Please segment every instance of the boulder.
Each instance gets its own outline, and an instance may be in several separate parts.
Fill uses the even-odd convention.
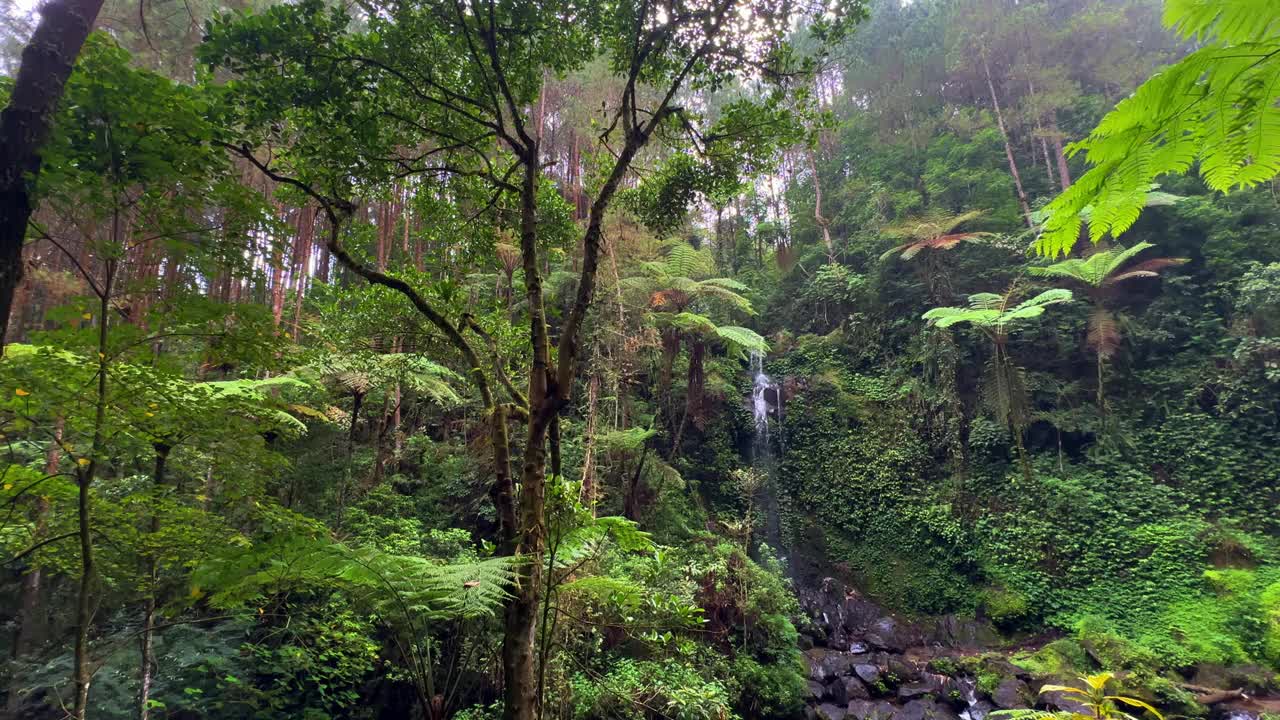
[[[855,675],[862,681],[871,687],[881,682],[881,675],[879,667],[873,664],[865,663],[861,663],[853,665],[852,669]]]
[[[886,671],[896,679],[896,683],[901,684],[917,682],[923,677],[921,664],[912,663],[906,656],[891,655],[885,663]]]
[[[1039,701],[1051,708],[1062,711],[1087,715],[1093,715],[1093,711],[1080,700],[1078,695],[1056,691],[1040,694]]]
[[[844,720],[847,714],[845,707],[827,703],[823,703],[817,707],[816,711],[818,720]]]
[[[855,676],[842,678],[845,694],[847,701],[860,700],[866,700],[871,697],[869,689]]]
[[[945,647],[956,648],[983,648],[999,644],[999,636],[989,623],[969,618],[963,618],[949,614],[938,618],[934,623],[931,634],[931,639]]]
[[[810,670],[809,674],[811,679],[821,683],[825,683],[834,678],[849,674],[854,664],[854,657],[848,653],[822,648],[813,648],[804,652]]]
[[[824,697],[831,703],[845,706],[850,699],[845,686],[845,678],[836,678],[828,682],[824,687]]]
[[[874,621],[866,630],[865,637],[867,642],[874,647],[895,652],[902,652],[909,645],[896,619],[889,617],[883,617]]]
[[[959,720],[959,717],[950,707],[932,700],[912,700],[904,705],[897,713],[894,720]]]
[[[1001,681],[992,695],[992,701],[998,708],[1005,709],[1023,708],[1028,707],[1028,699],[1030,695],[1030,690],[1026,683],[1014,677],[1007,677]]]
[[[820,701],[824,697],[825,689],[822,683],[810,680],[807,684],[807,699],[812,702]]]
[[[954,687],[949,677],[930,673],[922,673],[919,680],[901,685],[898,689],[898,698],[905,700],[913,699],[927,695],[931,695],[937,699],[946,699],[949,692]]]
[[[849,720],[889,720],[895,716],[895,708],[886,701],[854,700],[848,704],[847,711]]]

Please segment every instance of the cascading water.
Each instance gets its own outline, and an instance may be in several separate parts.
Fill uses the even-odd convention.
[[[766,477],[761,490],[762,507],[765,515],[764,539],[785,564],[784,549],[782,545],[780,510],[775,489],[776,463],[770,432],[771,421],[779,421],[781,414],[781,402],[779,390],[774,382],[763,370],[764,359],[762,353],[752,352],[750,356],[750,371],[753,379],[752,394],[752,408],[754,424],[754,434],[751,453],[752,468]]]
[[[962,698],[968,707],[959,713],[960,720],[985,720],[992,708],[989,704],[978,699],[976,689],[976,679],[969,677],[957,678],[957,682]]]
[[[776,397],[777,389],[771,378],[763,371],[763,355],[758,352],[752,352],[750,356],[750,371],[753,377],[752,403],[755,428],[755,449],[758,455],[760,450],[767,453],[772,451],[769,447],[769,426],[770,404],[768,398],[769,391],[773,391]]]

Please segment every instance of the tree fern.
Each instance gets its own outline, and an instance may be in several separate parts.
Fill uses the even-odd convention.
[[[718,326],[715,330],[716,336],[740,353],[747,353],[754,352],[763,354],[769,352],[769,346],[766,340],[756,332],[745,327],[733,326]]]
[[[956,228],[963,224],[982,217],[986,211],[976,210],[959,214],[943,213],[934,213],[906,220],[898,224],[884,228],[881,232],[886,236],[904,238],[908,241],[887,250],[879,258],[881,262],[899,253],[902,260],[910,260],[924,250],[950,250],[960,243],[992,235],[986,232],[953,232]]]
[[[414,621],[471,617],[495,612],[507,595],[507,590],[514,576],[512,558],[496,558],[467,563],[441,564],[422,557],[395,555],[368,548],[350,548],[325,537],[290,534],[279,540],[262,544],[248,550],[210,560],[193,572],[191,598],[205,598],[214,608],[229,609],[262,603],[270,596],[305,590],[344,590],[366,602],[373,610],[392,614],[412,612]]]
[[[1280,5],[1270,0],[1166,0],[1165,23],[1182,35],[1206,45],[1151,78],[1107,115],[1087,138],[1069,147],[1070,154],[1084,152],[1091,168],[1046,208],[1048,218],[1036,247],[1041,254],[1052,256],[1068,253],[1079,235],[1082,222],[1088,219],[1090,239],[1095,243],[1109,233],[1117,237],[1134,224],[1144,206],[1151,183],[1165,173],[1186,173],[1197,161],[1207,186],[1220,192],[1256,185],[1280,174],[1280,39]]]

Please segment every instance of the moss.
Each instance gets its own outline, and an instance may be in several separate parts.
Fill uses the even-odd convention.
[[[1029,602],[1025,594],[999,586],[995,586],[982,589],[978,595],[979,602],[992,622],[1003,627],[1012,627],[1028,616]]]
[[[1033,652],[1014,655],[1013,661],[1037,675],[1060,675],[1073,676],[1085,673],[1091,669],[1091,662],[1083,646],[1075,638],[1064,638],[1054,641]]]

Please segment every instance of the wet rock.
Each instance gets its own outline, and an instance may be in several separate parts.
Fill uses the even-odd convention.
[[[947,706],[932,700],[912,700],[904,705],[895,716],[895,720],[959,720],[959,716]]]
[[[854,700],[847,705],[847,712],[849,720],[889,720],[896,715],[895,708],[886,701]]]
[[[828,683],[824,688],[824,693],[825,697],[829,702],[843,706],[847,705],[849,698],[845,685],[844,678],[836,678]]]
[[[908,644],[900,629],[898,621],[890,617],[882,617],[871,624],[866,631],[865,637],[868,643],[877,648],[897,652],[905,650]]]
[[[860,700],[866,700],[871,698],[869,689],[856,677],[843,677],[844,690],[847,701]]]
[[[930,638],[945,647],[958,648],[980,648],[993,646],[999,642],[999,637],[993,627],[988,623],[968,618],[963,618],[953,615],[945,615],[935,621]]]
[[[935,698],[944,699],[954,684],[945,676],[930,673],[926,673],[921,675],[919,680],[901,685],[898,689],[898,698],[905,700],[931,695]]]
[[[818,720],[844,720],[847,714],[846,708],[838,705],[827,703],[823,703],[817,707],[816,713]]]
[[[854,673],[860,680],[868,685],[873,686],[881,682],[881,675],[879,667],[873,664],[865,663],[855,664],[852,669]]]
[[[808,700],[815,702],[822,700],[826,691],[822,683],[810,680],[807,684],[808,693],[807,691]]]
[[[923,677],[922,672],[923,663],[918,664],[910,661],[906,656],[890,655],[885,664],[886,669],[895,684],[901,684],[917,682]]]
[[[852,654],[866,654],[871,650],[866,643],[854,641],[856,642],[851,642],[848,651]]]
[[[986,720],[987,716],[991,713],[996,710],[995,706],[991,703],[984,700],[977,700],[970,704],[963,710],[960,713],[961,720]]]
[[[1026,683],[1016,678],[1008,677],[1001,681],[992,695],[992,700],[995,705],[1002,709],[1024,708],[1028,706],[1028,698],[1030,694],[1030,690]]]
[[[1051,708],[1062,711],[1087,715],[1092,715],[1094,711],[1078,700],[1076,695],[1057,691],[1040,694],[1039,701]]]
[[[854,664],[854,656],[848,653],[821,648],[814,648],[804,652],[809,665],[811,679],[824,683],[834,678],[849,674]]]

